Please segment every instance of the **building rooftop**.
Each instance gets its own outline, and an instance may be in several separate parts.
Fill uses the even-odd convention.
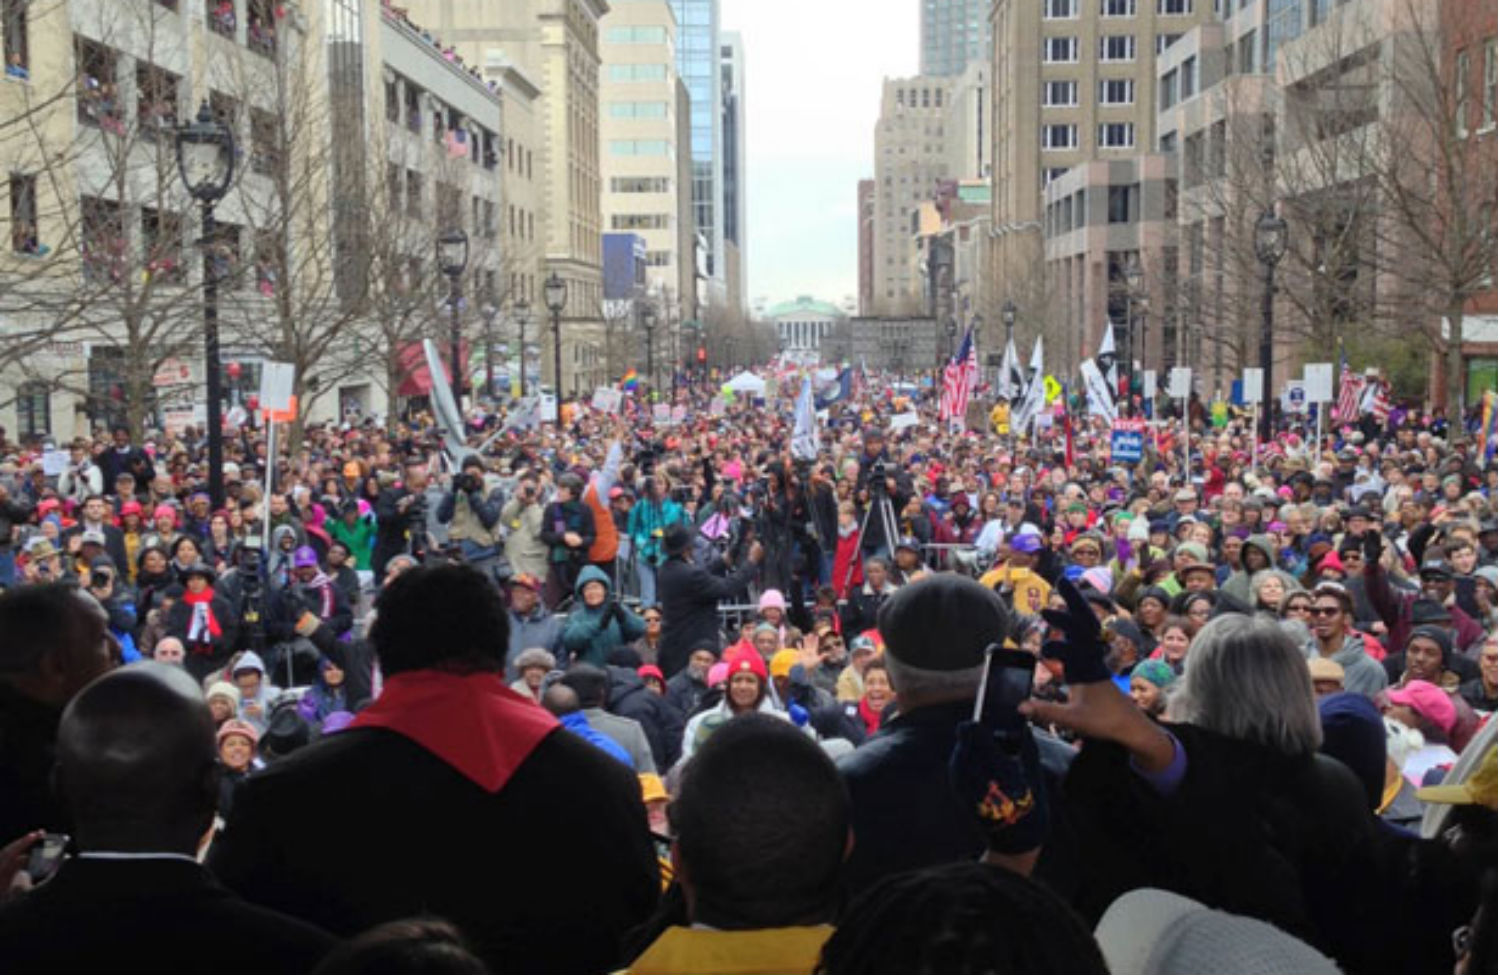
[[[763,318],[774,319],[796,314],[825,316],[839,318],[846,317],[846,313],[834,303],[818,300],[808,296],[800,296],[793,301],[778,303],[767,308],[761,313]]]

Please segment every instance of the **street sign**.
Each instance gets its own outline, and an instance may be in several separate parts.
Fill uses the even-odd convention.
[[[1303,382],[1294,380],[1287,383],[1283,392],[1283,410],[1288,413],[1306,413],[1307,397]]]
[[[1191,367],[1173,367],[1169,375],[1169,388],[1168,393],[1171,397],[1184,399],[1189,397],[1191,393],[1192,371]]]
[[[264,362],[262,366],[259,396],[259,407],[263,410],[275,412],[284,412],[291,408],[295,368],[292,364],[272,362]]]
[[[1243,372],[1242,393],[1242,400],[1246,405],[1260,403],[1262,398],[1264,375],[1263,369],[1256,367],[1246,367]]]
[[[1307,402],[1322,404],[1333,400],[1333,363],[1307,363],[1304,368],[1303,384]]]
[[[618,413],[623,398],[621,392],[611,387],[602,386],[595,389],[591,403],[592,408],[601,412],[612,414]]]
[[[1143,454],[1146,426],[1145,421],[1137,418],[1121,418],[1113,421],[1111,437],[1111,461],[1117,463],[1138,463],[1142,458]]]

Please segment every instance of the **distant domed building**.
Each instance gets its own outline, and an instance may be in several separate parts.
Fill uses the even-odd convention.
[[[800,296],[794,300],[770,306],[759,316],[761,320],[775,327],[782,351],[789,357],[815,364],[820,360],[822,344],[825,339],[831,340],[838,328],[848,317],[847,313],[837,305],[807,296]]]

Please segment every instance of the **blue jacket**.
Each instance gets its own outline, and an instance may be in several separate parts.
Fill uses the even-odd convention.
[[[592,727],[583,712],[579,711],[560,716],[558,719],[563,728],[577,735],[633,770],[635,766],[628,753],[615,741]]]
[[[587,663],[602,667],[615,649],[644,635],[646,628],[644,620],[621,604],[610,600],[611,581],[606,574],[594,566],[586,566],[580,573],[575,589],[576,601],[563,629],[562,643],[571,661]],[[596,608],[586,607],[582,595],[584,586],[592,582],[602,583],[607,590],[605,601]]]
[[[627,530],[631,538],[634,551],[649,564],[658,565],[663,561],[662,538],[665,528],[685,521],[683,509],[674,501],[666,499],[655,502],[644,499],[632,506],[628,517]]]

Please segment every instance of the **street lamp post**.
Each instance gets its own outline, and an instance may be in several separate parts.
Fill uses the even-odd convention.
[[[948,340],[948,359],[952,360],[956,347],[956,338],[958,326],[955,318],[950,316],[946,324],[946,332]]]
[[[1262,327],[1260,357],[1262,373],[1260,439],[1262,443],[1270,442],[1272,430],[1271,416],[1272,410],[1273,318],[1275,283],[1274,278],[1276,266],[1284,256],[1287,248],[1287,225],[1285,220],[1277,215],[1274,208],[1268,207],[1258,219],[1255,229],[1254,247],[1257,258],[1264,266],[1264,288],[1262,298]]]
[[[195,120],[178,128],[175,146],[180,175],[190,195],[201,203],[202,243],[208,259],[205,263],[203,289],[204,346],[207,405],[209,481],[211,504],[215,511],[224,505],[222,406],[218,320],[218,260],[212,249],[216,246],[215,205],[226,193],[232,181],[235,168],[235,141],[231,127],[216,118],[205,99]]]
[[[485,397],[494,398],[493,341],[493,324],[497,309],[491,302],[486,301],[481,310],[485,324],[484,332]]]
[[[647,377],[653,393],[657,390],[655,370],[655,356],[654,332],[656,325],[656,314],[654,308],[649,304],[643,304],[640,310],[640,316],[641,324],[646,336],[647,352]]]
[[[437,239],[437,259],[439,267],[449,280],[450,336],[450,384],[455,408],[462,414],[462,397],[463,381],[460,364],[461,328],[459,308],[460,296],[460,278],[467,265],[469,244],[467,235],[460,227],[443,232]]]
[[[1137,319],[1139,313],[1145,276],[1138,259],[1132,259],[1125,272],[1128,290],[1127,301],[1127,331],[1125,349],[1127,384],[1126,404],[1128,412],[1133,416],[1135,383],[1135,366],[1134,349]],[[1144,350],[1144,338],[1141,346]],[[1145,390],[1142,390],[1144,400]]]
[[[526,345],[526,328],[529,320],[530,310],[529,303],[523,297],[513,302],[513,312],[518,328],[518,335],[517,344],[519,363],[519,393],[524,398],[526,391],[527,350]]]
[[[562,392],[561,317],[567,301],[567,286],[563,279],[554,270],[544,282],[544,301],[551,315],[554,349],[554,395],[560,402]]]

